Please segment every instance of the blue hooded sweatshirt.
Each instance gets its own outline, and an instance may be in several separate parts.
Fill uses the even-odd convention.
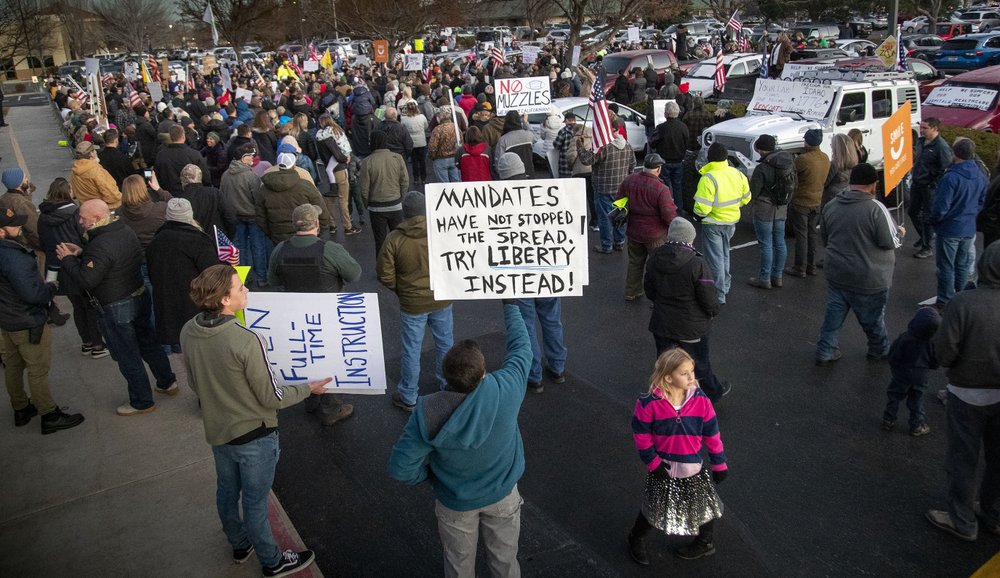
[[[976,217],[984,205],[988,183],[986,178],[974,159],[950,165],[938,182],[933,204],[930,221],[937,235],[947,238],[975,237],[976,233]]]
[[[525,394],[532,353],[523,318],[515,305],[504,305],[507,338],[506,355],[502,368],[485,375],[477,387],[467,395],[452,391],[443,391],[418,398],[416,407],[390,456],[389,473],[394,479],[414,485],[431,477],[436,497],[444,506],[457,511],[470,511],[498,502],[509,494],[522,475],[525,467],[523,445],[517,422],[519,412]]]

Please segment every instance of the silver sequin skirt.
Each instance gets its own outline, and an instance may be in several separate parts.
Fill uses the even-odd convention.
[[[697,474],[687,478],[672,478],[647,474],[645,490],[645,498],[641,511],[650,524],[670,535],[694,536],[698,534],[699,527],[707,522],[722,517],[723,505],[716,491],[709,469],[704,468]]]

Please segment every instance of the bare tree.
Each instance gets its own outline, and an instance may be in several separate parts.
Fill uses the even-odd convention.
[[[396,0],[340,0],[338,15],[352,33],[376,39],[386,39],[389,43],[391,53],[400,49],[406,42],[422,33],[425,27],[435,21],[435,13],[441,4],[453,4],[439,0],[420,0],[405,8]]]
[[[178,7],[183,21],[210,28],[208,23],[202,21],[207,6],[211,4],[217,30],[221,39],[230,44],[239,53],[249,40],[273,36],[275,25],[279,20],[279,11],[282,7],[278,0],[179,0]],[[284,36],[284,25],[278,32]]]
[[[750,0],[704,0],[715,19],[724,24],[726,24],[736,11],[744,11],[750,4]]]
[[[567,42],[568,46],[582,45],[584,56],[598,51],[611,42],[618,33],[630,22],[640,17],[651,19],[671,17],[681,12],[686,4],[681,0],[668,0],[664,2],[656,0],[552,0],[552,4],[557,10],[558,14],[566,19],[570,26],[570,35]],[[601,18],[604,23],[588,34],[581,34],[582,27],[589,18]]]
[[[89,0],[60,0],[51,5],[50,10],[58,19],[62,27],[70,59],[81,59],[87,54],[93,53],[100,46],[103,35],[101,19],[99,15],[94,12],[93,2]]]
[[[152,38],[162,36],[167,27],[169,16],[168,4],[158,0],[101,0],[94,10],[102,19],[105,34],[108,40],[118,43],[131,52],[143,52],[148,46]]]
[[[39,0],[4,0],[0,5],[0,59],[10,59],[16,65],[28,60],[30,68],[42,68],[45,63],[45,55],[54,49],[54,34],[57,20],[45,8]]]
[[[929,21],[928,32],[933,33],[937,25],[943,5],[943,0],[904,0],[901,7],[905,7],[922,15],[927,16]]]

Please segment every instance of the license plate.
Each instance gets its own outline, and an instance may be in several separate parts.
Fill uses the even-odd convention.
[[[947,59],[945,60],[952,61],[957,61],[959,57],[955,56],[950,56],[945,58]]]

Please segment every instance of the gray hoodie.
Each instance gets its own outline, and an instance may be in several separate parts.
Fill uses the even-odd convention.
[[[870,194],[853,190],[848,190],[840,193],[823,208],[821,219],[821,231],[826,250],[824,270],[829,284],[836,288],[861,294],[873,294],[888,290],[891,285],[895,259],[895,252],[901,245],[897,227],[886,207]]]
[[[261,185],[261,179],[253,173],[252,168],[235,159],[230,163],[229,167],[222,176],[220,190],[223,197],[231,206],[240,221],[254,221],[256,213],[256,201]]]

